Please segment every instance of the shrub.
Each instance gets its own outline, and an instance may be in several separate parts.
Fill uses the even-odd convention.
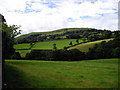
[[[20,53],[19,52],[15,52],[11,57],[11,59],[21,59]]]
[[[26,54],[26,59],[31,59],[42,60],[46,60],[50,59],[52,54],[52,50],[32,50],[31,52]]]

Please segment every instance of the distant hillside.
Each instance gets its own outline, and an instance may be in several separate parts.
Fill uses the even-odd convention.
[[[94,35],[96,39],[95,40],[98,39],[96,40],[101,39],[106,39],[110,37],[108,37],[107,38],[103,36],[109,36],[111,35],[105,35],[106,33],[107,32],[111,34],[112,34],[111,31],[105,30],[100,30],[93,28],[62,28],[64,29],[60,29],[48,32],[33,32],[19,36],[20,37],[16,37],[17,44],[18,43],[27,43],[34,42],[49,41],[53,40],[68,39],[73,39],[88,38],[92,40],[93,42],[94,40],[92,39],[91,38],[91,37],[93,38]]]
[[[83,30],[90,30],[95,28],[63,28],[61,29],[55,30],[47,32],[33,32],[19,36],[20,37],[16,37],[16,39],[24,38],[31,35],[43,34],[47,35],[60,34],[70,31],[74,31]]]

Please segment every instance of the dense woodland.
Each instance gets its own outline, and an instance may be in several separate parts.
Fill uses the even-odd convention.
[[[20,59],[43,60],[47,60],[66,61],[70,61],[89,60],[93,59],[110,58],[120,58],[120,31],[101,30],[96,29],[92,28],[66,28],[50,32],[31,33],[31,34],[22,35],[18,37],[16,37],[19,33],[20,35],[20,29],[18,32],[19,26],[16,25],[8,26],[5,19],[3,15],[1,15],[2,19],[0,21],[2,24],[2,30],[1,28],[2,33],[2,37],[3,41],[2,46],[3,60],[6,59]],[[114,39],[107,42],[104,41],[99,44],[96,44],[92,49],[91,47],[87,53],[79,51],[80,50],[74,49],[70,50],[66,49],[69,47],[64,47],[64,49],[57,49],[57,47],[54,43],[52,50],[33,50],[29,53],[27,53],[25,58],[21,58],[19,52],[15,52],[15,50],[13,47],[14,44],[30,43],[31,47],[35,42],[39,42],[56,40],[69,39],[76,39],[77,44],[82,44],[80,43],[79,43],[79,39],[86,40],[82,43],[90,42],[98,40],[108,39],[110,38],[114,38]],[[74,46],[71,41],[70,43],[71,47]]]

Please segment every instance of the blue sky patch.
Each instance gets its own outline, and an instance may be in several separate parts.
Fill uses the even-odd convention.
[[[32,9],[28,9],[26,8],[24,12],[25,13],[37,12],[35,13],[40,12],[41,12],[41,10],[37,10],[36,8],[36,10]]]
[[[91,16],[80,16],[80,18],[85,19],[91,18]]]
[[[97,15],[104,16],[106,16],[110,14],[117,14],[119,12],[115,12],[111,13],[100,13],[102,14],[97,13]]]
[[[67,18],[67,21],[69,22],[73,22],[76,21],[72,18]]]
[[[110,9],[112,8],[99,8],[102,10],[110,10],[117,11],[117,9],[115,8]]]
[[[111,10],[118,11],[116,10],[118,9],[114,8]]]
[[[98,1],[99,0],[85,0],[87,1],[94,4],[94,3]]]
[[[49,9],[50,8],[57,8],[59,6],[52,2],[45,2],[47,3],[42,3],[43,5],[47,5]]]
[[[82,4],[84,2],[82,1],[76,1],[73,3],[78,4]]]
[[[85,2],[85,1],[89,2],[93,4],[99,0],[77,0],[73,3],[77,4],[81,4]]]

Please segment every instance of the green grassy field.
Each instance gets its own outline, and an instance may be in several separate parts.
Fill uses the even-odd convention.
[[[77,49],[83,52],[88,52],[89,50],[89,48],[91,48],[96,44],[98,44],[102,42],[102,41],[106,41],[106,42],[111,40],[113,39],[103,39],[105,40],[100,40],[91,42],[85,43],[72,47],[71,47],[67,50],[76,49]]]
[[[35,44],[31,49],[31,50],[15,50],[20,53],[21,57],[25,58],[23,57],[25,57],[27,53],[29,53],[32,49],[53,49],[53,44],[55,43],[57,47],[57,49],[63,49],[64,47],[71,46],[69,44],[72,40],[73,45],[76,44],[77,44],[76,41],[76,39],[66,39],[62,40],[57,40],[49,41],[39,42],[35,43]],[[103,41],[108,41],[113,39],[103,39],[105,40],[101,40],[85,43],[81,44],[70,48],[68,48],[68,50],[73,49],[77,49],[83,52],[86,52],[90,49],[88,48],[92,48],[94,45],[99,43]],[[30,44],[28,43],[24,44],[18,44],[14,45],[14,48],[17,49],[29,49],[30,48]],[[81,42],[83,42],[83,40],[79,40],[79,44]]]
[[[10,87],[12,88],[16,87],[33,88],[117,88],[118,86],[118,62],[120,59],[103,59],[99,60],[81,61],[72,62],[62,61],[38,61],[32,60],[34,61],[26,60],[6,60],[4,74],[5,72],[4,79],[5,77],[4,82],[6,83],[6,87]]]
[[[57,49],[63,49],[64,47],[71,46],[69,44],[72,40],[73,45],[74,44],[78,43],[76,41],[76,39],[66,39],[64,40],[57,40],[49,41],[39,42],[35,43],[35,44],[31,49],[31,50],[16,50],[16,52],[19,52],[21,56],[21,57],[25,57],[27,52],[28,54],[32,49],[53,49],[53,44],[55,43],[57,47]],[[30,44],[28,43],[24,44],[26,43],[22,44],[18,44],[14,45],[14,48],[17,49],[29,49],[30,48]],[[79,42],[83,42],[83,40],[79,40]]]
[[[15,50],[15,51],[20,53],[21,57],[24,58],[28,52],[29,54],[31,50],[29,50],[30,46],[30,44],[28,43],[24,44],[18,44],[14,45],[14,48],[17,49],[29,49],[27,50]]]
[[[71,46],[68,44],[72,41],[73,44],[77,44],[76,39],[67,39],[63,40],[58,40],[48,41],[42,42],[38,42],[34,45],[32,49],[53,49],[53,45],[55,42],[57,49],[63,49],[64,47]],[[79,42],[82,42],[82,40],[79,40]]]
[[[76,39],[65,39],[63,40],[58,40],[48,41],[40,42],[36,42],[35,45],[30,49],[53,49],[53,44],[55,43],[58,49],[63,49],[64,47],[71,46],[68,44],[72,41],[73,44],[77,44]],[[28,43],[24,43],[22,44],[18,44],[14,45],[14,48],[17,49],[29,49],[30,48],[30,44]],[[83,42],[83,40],[79,40],[79,42]]]
[[[28,43],[25,43],[21,44],[15,44],[14,47],[16,49],[29,49],[30,48],[30,44]]]
[[[26,55],[26,54],[31,52],[31,50],[16,50],[17,53],[18,51],[23,59]]]

